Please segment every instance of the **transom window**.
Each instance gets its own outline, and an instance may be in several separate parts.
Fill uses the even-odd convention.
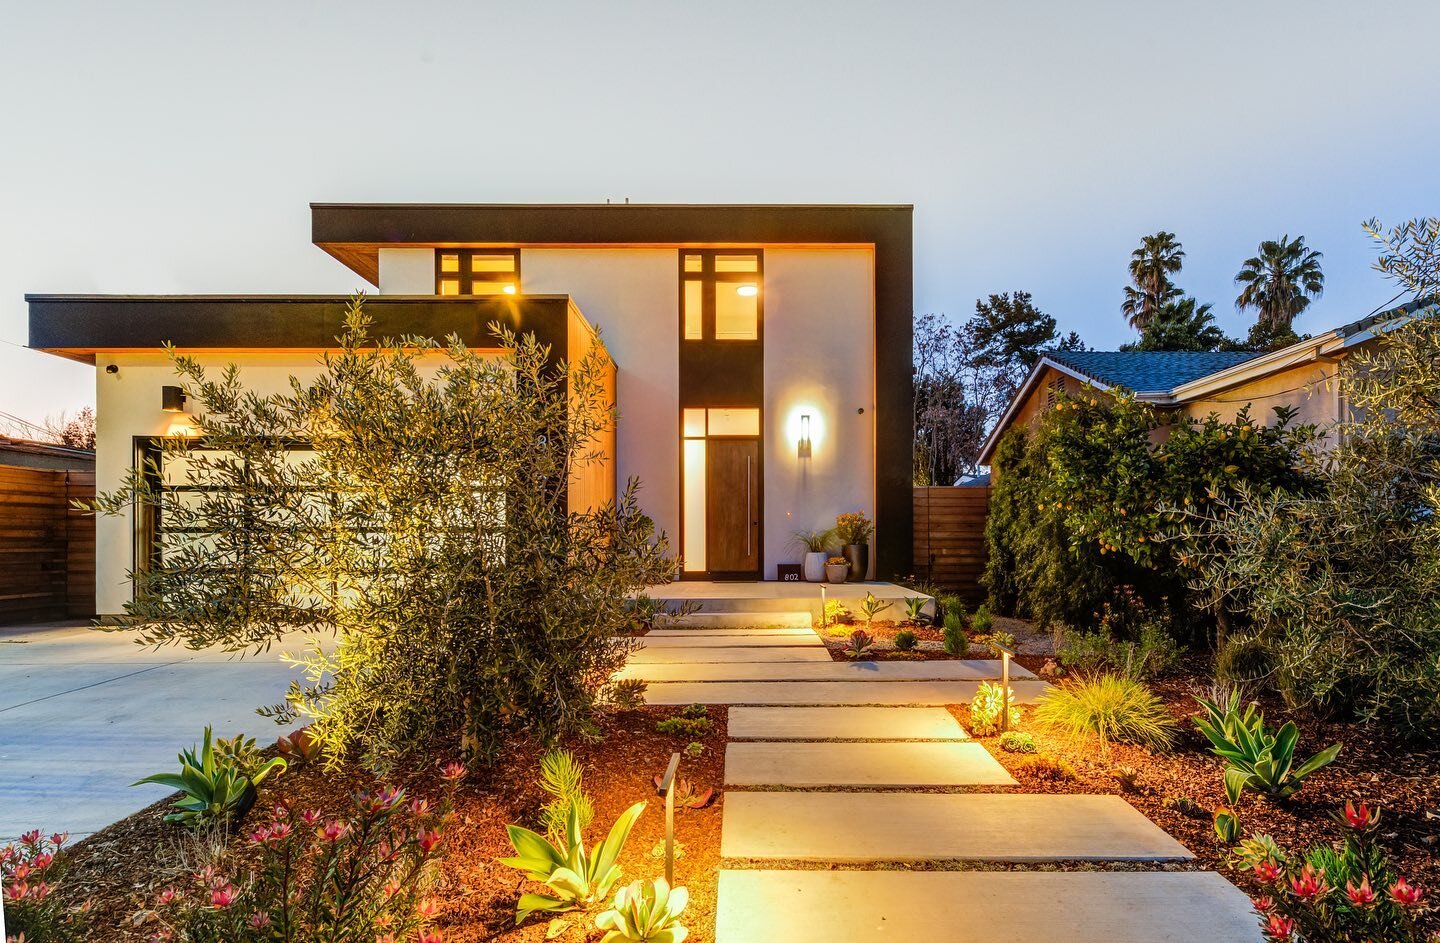
[[[519,251],[515,249],[438,249],[435,254],[436,293],[443,296],[516,294],[519,289]]]
[[[759,339],[762,308],[763,271],[761,253],[757,251],[731,250],[692,250],[681,250],[682,308],[682,336],[687,340],[754,341]]]

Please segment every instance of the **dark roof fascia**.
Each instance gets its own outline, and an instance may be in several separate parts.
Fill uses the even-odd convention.
[[[125,296],[29,294],[29,347],[93,364],[96,351],[160,350],[168,343],[182,350],[316,350],[336,348],[349,296],[287,296],[225,295],[203,296]],[[374,322],[370,330],[373,337],[423,336],[441,340],[453,333],[473,349],[492,349],[498,345],[490,326],[495,321],[521,332],[532,333],[564,352],[570,300],[565,294],[507,298],[442,298],[435,296],[372,296],[365,300],[365,312]]]

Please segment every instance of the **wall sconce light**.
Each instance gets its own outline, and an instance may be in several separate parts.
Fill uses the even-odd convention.
[[[801,459],[807,459],[811,457],[812,453],[812,448],[810,430],[810,414],[801,414],[800,420],[801,424],[801,433],[798,441],[797,450],[797,457]]]
[[[185,393],[180,386],[162,386],[162,410],[169,412],[183,412],[186,401]]]

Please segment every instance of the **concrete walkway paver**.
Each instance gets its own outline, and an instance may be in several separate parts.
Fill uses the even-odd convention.
[[[1015,781],[981,744],[970,742],[754,742],[731,742],[726,750],[725,783],[730,786],[831,787],[918,787],[986,785],[1015,785]]]
[[[1187,849],[1117,795],[1091,795],[762,792],[730,792],[724,803],[722,857],[850,863],[886,861],[951,861],[960,860],[1022,862],[1069,861],[1182,861],[1194,858]]]
[[[837,682],[664,682],[648,684],[645,703],[657,705],[684,705],[692,703],[742,705],[764,705],[937,706],[968,703],[974,696],[979,682],[953,681],[861,681]],[[1032,704],[1047,687],[1044,681],[1023,679],[1011,684],[1018,704]]]
[[[646,639],[684,637],[715,636],[733,637],[741,639],[752,637],[808,637],[817,635],[810,628],[715,628],[697,627],[692,628],[653,629],[641,638]]]
[[[739,662],[761,663],[802,662],[831,663],[832,659],[827,650],[819,646],[775,647],[763,647],[730,645],[721,647],[667,647],[638,649],[629,656],[628,665],[670,664],[693,664]]]
[[[971,661],[935,660],[908,662],[882,661],[832,662],[824,663],[726,664],[644,664],[628,665],[617,675],[659,682],[684,681],[714,682],[727,681],[856,681],[999,680],[1001,669],[999,661]]]
[[[1201,872],[796,871],[722,870],[719,875],[716,943],[753,943],[770,940],[792,943],[911,943],[1261,943],[1258,925],[1245,894],[1216,873]]]
[[[735,636],[713,635],[687,632],[682,635],[664,636],[646,635],[639,640],[645,648],[675,647],[679,648],[702,647],[814,646],[818,648],[824,645],[814,632],[797,635],[763,635]]]
[[[876,707],[735,707],[729,711],[727,726],[729,738],[739,740],[963,740],[969,735],[949,712],[942,708]]]

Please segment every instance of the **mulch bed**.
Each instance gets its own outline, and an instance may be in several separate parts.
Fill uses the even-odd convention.
[[[436,895],[442,907],[438,923],[448,943],[544,941],[549,917],[534,914],[523,926],[514,927],[515,903],[522,892],[543,890],[495,859],[512,854],[504,826],[514,822],[532,827],[545,796],[537,785],[540,747],[517,744],[485,775],[464,781],[456,797],[457,818],[444,839],[447,849]],[[184,877],[182,829],[161,821],[171,802],[167,798],[87,838],[72,849],[61,893],[72,900],[94,899],[93,938],[122,943],[140,943],[151,929],[132,920],[162,888]],[[596,813],[589,838],[598,842],[623,810],[641,799],[649,801],[622,855],[623,883],[638,878],[664,875],[664,858],[651,855],[664,838],[664,804],[656,795],[652,777],[663,772],[672,752],[683,751],[691,738],[657,734],[655,721],[679,714],[678,708],[647,707],[600,717],[601,740],[566,744],[586,766],[585,787],[595,801]],[[716,788],[716,800],[703,810],[676,810],[676,836],[684,851],[676,864],[676,883],[688,887],[691,898],[683,919],[695,941],[713,940],[721,819],[726,707],[708,708],[715,729],[700,740],[706,747],[701,757],[682,756],[680,774],[698,789]],[[350,810],[353,793],[376,783],[368,771],[348,767],[334,774],[315,767],[295,769],[262,785],[257,816],[281,798],[333,815]],[[437,796],[442,792],[437,763],[386,779],[419,795]],[[566,915],[573,925],[560,941],[599,940],[591,915]]]
[[[1297,755],[1301,760],[1335,742],[1344,744],[1338,760],[1307,778],[1301,791],[1289,801],[1273,803],[1247,792],[1237,807],[1245,834],[1267,832],[1286,850],[1294,851],[1315,843],[1339,840],[1342,829],[1331,817],[1349,798],[1382,808],[1381,836],[1399,872],[1426,889],[1431,900],[1440,895],[1440,746],[1395,740],[1375,730],[1350,723],[1323,722],[1294,718],[1302,731]],[[1203,659],[1191,658],[1180,673],[1151,683],[1181,724],[1176,747],[1160,753],[1121,744],[1112,745],[1106,758],[1092,744],[1047,734],[1029,722],[1029,710],[1018,728],[1033,734],[1040,754],[1062,759],[1072,766],[1076,778],[1066,781],[1038,779],[1025,770],[1027,756],[1000,750],[998,737],[977,738],[1020,782],[1019,792],[1119,794],[1196,854],[1197,865],[1222,872],[1250,893],[1258,892],[1253,880],[1229,867],[1226,850],[1212,829],[1213,810],[1227,805],[1219,762],[1189,718],[1200,712],[1192,695],[1206,695],[1211,682]],[[1291,716],[1278,700],[1261,698],[1261,705],[1273,725]],[[1126,767],[1139,771],[1137,788],[1130,792],[1115,778],[1115,770]],[[950,708],[962,725],[969,721],[966,707]],[[1440,912],[1433,910],[1427,916],[1431,929],[1440,929]]]

